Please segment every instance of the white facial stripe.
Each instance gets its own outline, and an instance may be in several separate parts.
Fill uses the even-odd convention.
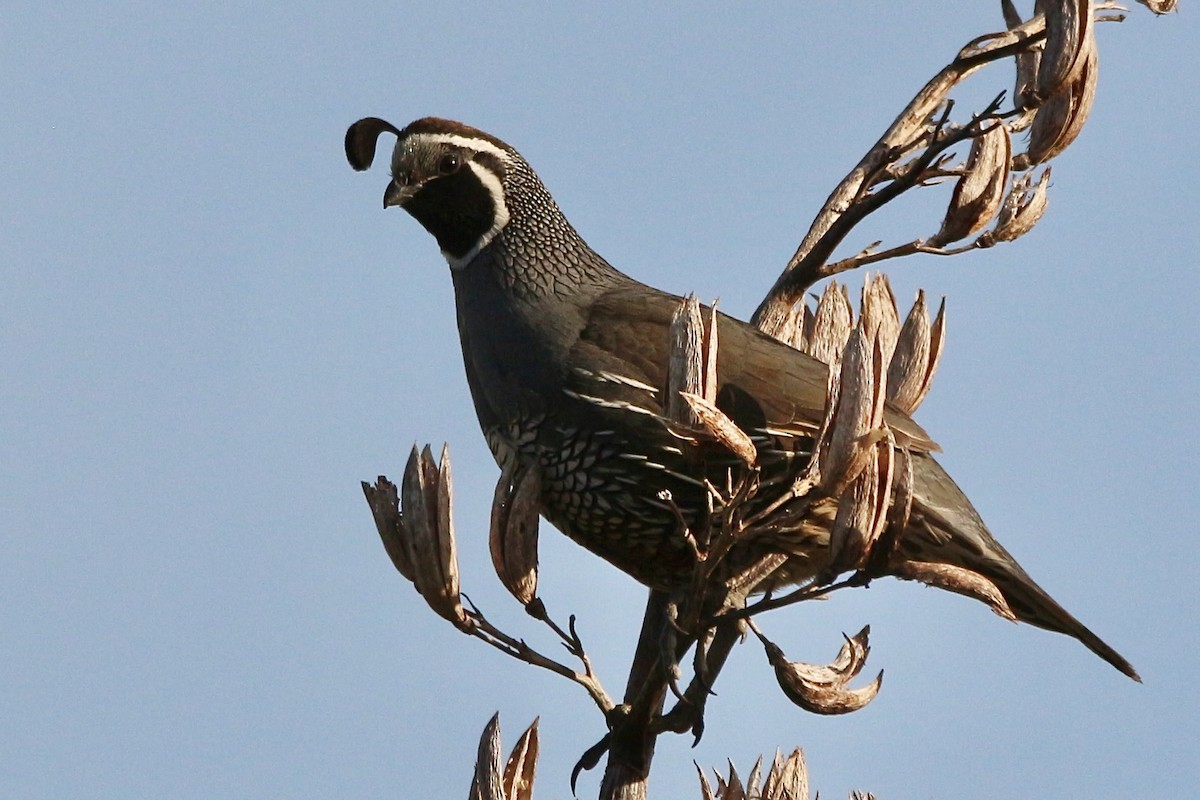
[[[418,133],[409,135],[409,140],[422,143],[436,143],[447,144],[469,150],[489,153],[507,164],[511,159],[509,152],[485,140],[455,134],[435,133]]]
[[[502,184],[495,174],[477,163],[471,161],[466,164],[490,193],[494,202],[495,214],[493,224],[467,253],[459,258],[453,257],[443,251],[444,256],[452,269],[462,269],[484,248],[490,243],[509,221],[510,217]],[[447,139],[463,139],[459,137],[438,134],[433,136],[443,137]],[[468,146],[475,147],[479,144],[478,140],[464,140],[472,143]]]

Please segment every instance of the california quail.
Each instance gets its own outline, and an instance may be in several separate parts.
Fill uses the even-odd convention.
[[[667,590],[684,586],[691,576],[693,559],[674,512],[662,499],[664,490],[690,521],[705,513],[704,474],[660,421],[669,343],[667,328],[680,299],[640,283],[613,268],[581,239],[526,161],[510,146],[485,132],[446,119],[422,118],[401,129],[377,118],[365,118],[349,127],[345,142],[348,160],[356,171],[370,167],[382,132],[397,135],[383,206],[401,206],[435,237],[451,269],[465,369],[479,421],[498,464],[514,459],[541,472],[542,514],[568,537],[648,586]],[[1133,666],[1046,594],[991,535],[966,497],[929,453],[933,445],[918,425],[894,410],[887,419],[913,457],[914,507],[900,546],[919,560],[965,567],[993,581],[1018,619],[1075,637],[1123,673],[1137,679]],[[735,319],[719,315],[719,407],[744,429],[770,441],[779,460],[801,454],[813,441],[803,435],[773,438],[772,430],[813,428],[823,416],[828,366]],[[812,579],[826,565],[832,508],[826,504],[773,542],[789,559],[772,580],[794,583]]]

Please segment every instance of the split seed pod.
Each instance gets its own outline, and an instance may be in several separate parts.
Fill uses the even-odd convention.
[[[934,323],[930,325],[924,291],[918,291],[916,299],[900,332],[896,348],[888,367],[887,380],[887,399],[897,409],[911,416],[919,406],[929,391],[943,349],[945,337],[945,302],[943,298]]]
[[[853,325],[853,312],[845,287],[831,280],[827,285],[818,303],[813,322],[811,335],[808,339],[806,350],[813,357],[831,366],[839,362]]]
[[[1011,139],[1005,124],[997,123],[973,140],[970,152],[964,166],[964,173],[957,181],[940,231],[928,241],[929,245],[939,247],[966,238],[984,228],[998,212],[1003,202],[1011,161]]]
[[[495,491],[491,513],[489,546],[494,568],[503,585],[525,607],[536,598],[538,574],[538,530],[541,487],[540,473],[536,468],[521,466],[515,460],[503,470]]]
[[[1013,241],[1029,232],[1041,218],[1045,212],[1048,202],[1048,186],[1051,170],[1048,166],[1042,173],[1036,184],[1032,184],[1032,174],[1027,174],[1016,180],[999,213],[995,227],[979,237],[977,243],[979,247],[989,247],[999,242]]]
[[[1025,169],[1035,164],[1044,163],[1064,151],[1078,136],[1085,124],[1093,105],[1098,77],[1098,49],[1093,32],[1085,41],[1079,68],[1072,79],[1053,94],[1046,98],[1044,103],[1037,111],[1030,128],[1029,143],[1025,154],[1017,162],[1018,168]]]
[[[786,696],[800,707],[813,713],[828,715],[849,713],[863,708],[877,695],[882,683],[882,670],[871,684],[856,690],[849,689],[848,684],[862,669],[869,653],[869,625],[853,637],[847,637],[834,662],[826,667],[787,661],[781,649],[759,634],[764,645],[769,663],[774,667],[777,679]]]
[[[414,446],[405,470],[401,493],[409,555],[416,587],[434,611],[464,631],[472,626],[461,605],[455,540],[451,507],[452,503],[451,471],[448,447],[444,446],[439,467],[427,445],[420,453]]]

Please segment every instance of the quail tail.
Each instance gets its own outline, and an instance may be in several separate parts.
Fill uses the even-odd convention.
[[[915,525],[907,531],[902,545],[905,555],[921,561],[946,564],[976,573],[992,583],[1000,593],[1016,620],[1073,637],[1125,675],[1141,683],[1141,679],[1131,663],[1067,611],[1034,581],[1016,561],[993,537],[966,497],[940,465],[931,456],[915,460],[914,467],[918,496],[914,498],[914,509],[923,519],[924,524]]]

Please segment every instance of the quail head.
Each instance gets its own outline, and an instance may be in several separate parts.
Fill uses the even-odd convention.
[[[396,136],[384,206],[401,206],[435,238],[450,268],[466,375],[480,424],[498,464],[517,463],[540,474],[542,516],[570,538],[647,586],[668,590],[686,586],[693,572],[693,553],[679,530],[680,514],[689,525],[700,523],[708,512],[706,479],[719,483],[722,465],[697,460],[664,425],[662,416],[669,351],[668,327],[681,299],[636,281],[608,264],[576,232],[525,159],[497,137],[455,121],[424,117],[400,129],[378,118],[365,118],[349,127],[344,144],[349,162],[356,171],[370,167],[380,134]],[[936,447],[916,423],[893,408],[886,420],[912,459],[912,511],[897,544],[911,560],[968,569],[994,584],[1017,619],[1074,637],[1126,675],[1137,678],[1133,666],[1045,593],[992,536],[964,494],[929,453]],[[823,418],[829,367],[729,316],[718,315],[718,406],[781,464],[811,452],[813,436],[785,431],[815,431]],[[787,559],[757,589],[811,581],[827,568],[836,503],[824,503],[766,541]]]

